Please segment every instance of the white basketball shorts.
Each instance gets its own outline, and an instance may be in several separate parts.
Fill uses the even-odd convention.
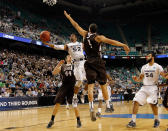
[[[156,86],[144,86],[136,93],[134,98],[133,101],[137,101],[140,105],[143,105],[147,103],[145,102],[152,104],[157,104],[158,102],[158,87]]]
[[[83,61],[78,61],[74,62],[74,74],[76,78],[76,80],[77,80],[81,81],[86,80],[86,75],[84,67],[85,60],[81,60]]]

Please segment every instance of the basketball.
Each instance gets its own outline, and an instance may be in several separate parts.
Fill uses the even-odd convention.
[[[42,41],[46,41],[44,42],[49,41],[50,41],[50,32],[48,31],[42,31],[40,34],[40,40]]]

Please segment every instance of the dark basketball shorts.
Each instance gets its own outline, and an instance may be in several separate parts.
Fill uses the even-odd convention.
[[[95,81],[99,82],[100,85],[104,85],[106,83],[107,79],[105,65],[105,61],[100,58],[88,58],[86,62],[85,63],[84,68],[85,66],[86,76],[88,83],[89,84],[95,83]]]
[[[164,98],[162,103],[165,108],[168,108],[168,87],[167,87]]]
[[[68,83],[70,84],[66,83],[68,84],[63,84],[58,91],[58,93],[57,93],[54,101],[55,105],[57,103],[63,104],[65,100],[65,98],[67,98],[67,102],[70,104],[72,104],[72,100],[74,93],[74,85],[76,84]]]

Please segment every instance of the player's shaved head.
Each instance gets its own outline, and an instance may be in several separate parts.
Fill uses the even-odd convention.
[[[98,28],[96,24],[95,23],[91,23],[93,24],[90,24],[89,28],[89,32],[94,33],[98,32],[97,31],[97,27]]]

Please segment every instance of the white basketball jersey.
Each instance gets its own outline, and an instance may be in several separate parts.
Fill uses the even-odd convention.
[[[144,74],[143,84],[146,85],[157,85],[160,73],[161,72],[163,71],[162,65],[161,67],[159,64],[155,63],[151,66],[148,64],[144,65],[141,70],[141,74]]]
[[[77,59],[84,58],[83,50],[82,45],[82,43],[78,42],[74,42],[76,43],[71,43],[67,44],[68,48],[68,53],[71,55],[72,59],[72,60]]]

